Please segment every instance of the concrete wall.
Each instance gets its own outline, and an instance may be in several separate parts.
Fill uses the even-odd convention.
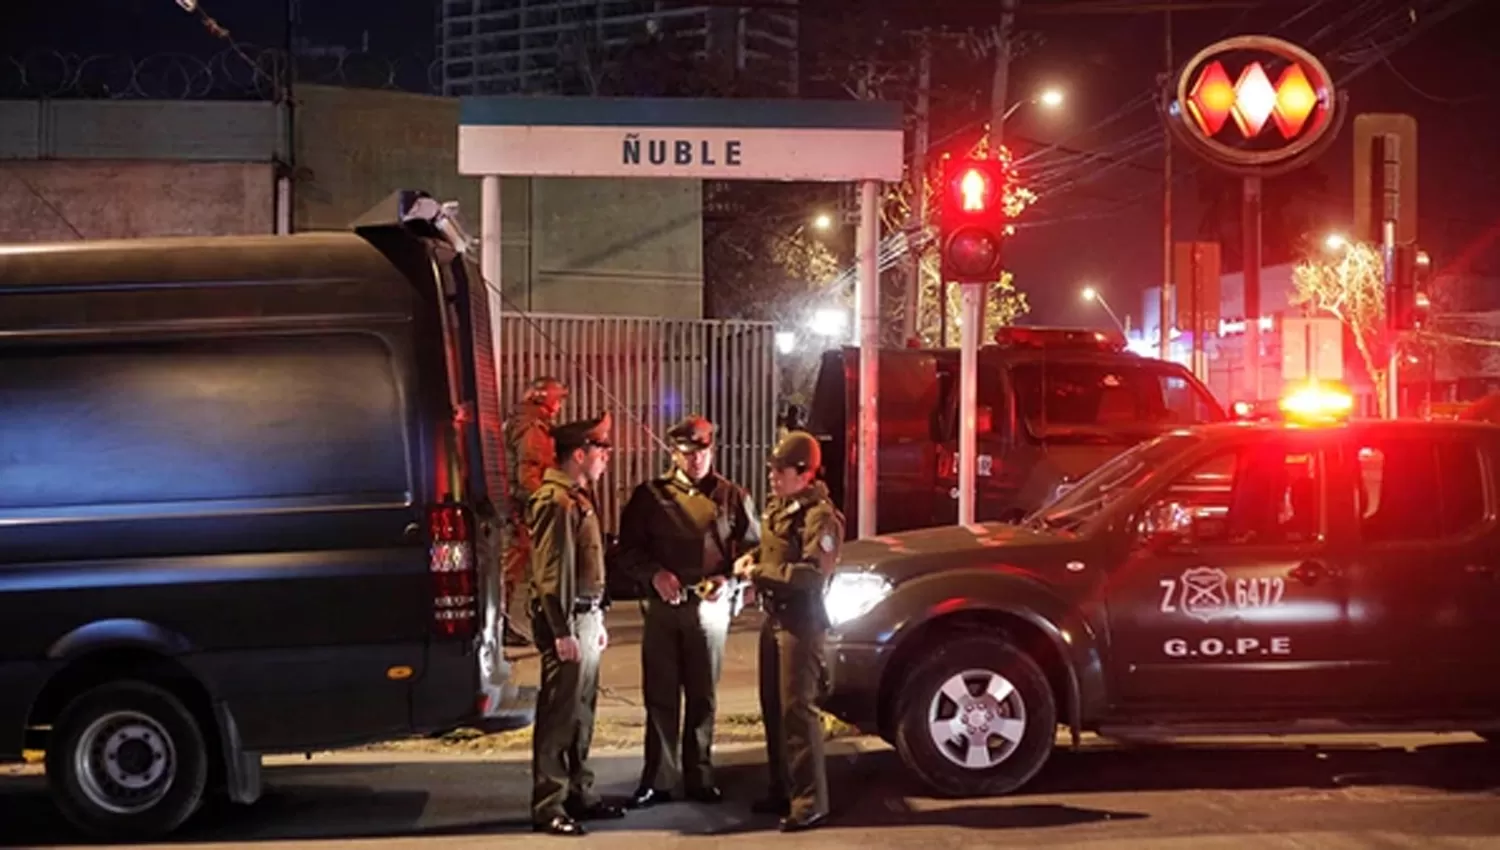
[[[273,167],[268,164],[141,161],[61,160],[19,161],[0,161],[0,243],[28,243],[107,238],[262,233],[273,232]]]
[[[502,283],[510,300],[531,311],[697,318],[702,317],[702,181],[557,178],[502,178]],[[295,126],[298,157],[295,225],[297,229],[341,228],[398,188],[422,188],[445,200],[459,200],[468,228],[476,235],[480,230],[479,179],[457,175],[457,99],[393,92],[306,85],[298,87],[299,109]]]
[[[155,235],[274,232],[276,169],[285,148],[285,126],[276,105],[254,102],[128,101],[0,101],[0,243],[76,238],[67,221],[90,239]],[[664,180],[502,178],[502,283],[510,300],[526,309],[547,312],[698,318],[702,317],[702,194],[700,181]],[[301,85],[296,90],[294,230],[342,229],[397,188],[421,188],[444,200],[458,200],[471,233],[480,230],[479,179],[458,176],[456,157],[458,100],[388,91]]]

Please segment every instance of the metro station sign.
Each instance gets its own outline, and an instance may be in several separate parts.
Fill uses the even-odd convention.
[[[1293,44],[1270,36],[1240,36],[1211,44],[1184,65],[1173,90],[1168,92],[1164,113],[1176,136],[1199,156],[1226,170],[1251,176],[1280,174],[1306,163],[1333,141],[1342,113],[1343,92],[1337,92],[1326,69],[1313,55]]]

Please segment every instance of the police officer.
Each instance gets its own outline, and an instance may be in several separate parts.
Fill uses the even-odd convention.
[[[545,471],[554,464],[556,455],[551,429],[568,395],[567,387],[554,377],[539,377],[531,383],[523,399],[506,422],[504,435],[508,466],[512,473],[512,490],[515,506],[508,529],[510,545],[506,547],[502,569],[503,597],[508,612],[515,599],[516,588],[525,577],[530,560],[531,542],[525,519],[526,506],[541,484]],[[506,646],[524,646],[528,641],[513,629],[507,615],[503,639]]]
[[[735,558],[759,542],[759,521],[749,493],[713,471],[714,425],[697,415],[687,417],[667,433],[673,448],[673,467],[663,475],[636,487],[621,516],[620,565],[650,588],[643,600],[642,672],[647,718],[644,769],[631,805],[642,808],[669,801],[680,774],[688,799],[715,804],[724,796],[714,782],[711,759],[717,687],[732,614],[730,593],[725,591]]]
[[[759,549],[736,562],[735,574],[750,579],[766,616],[760,640],[760,696],[765,727],[770,785],[770,797],[753,807],[760,813],[781,813],[780,829],[786,833],[820,826],[829,813],[829,798],[824,761],[822,725],[814,706],[823,678],[823,653],[828,625],[822,602],[822,590],[837,561],[844,534],[844,518],[831,501],[825,486],[816,479],[822,463],[818,441],[804,431],[791,431],[778,443],[769,461],[772,496],[767,506]]]
[[[601,653],[607,645],[603,608],[605,577],[603,534],[591,491],[607,467],[611,447],[609,413],[598,418],[560,425],[552,431],[558,454],[556,464],[547,470],[528,504],[527,519],[534,538],[530,578],[532,630],[541,655],[541,677],[533,736],[533,783],[532,816],[534,831],[571,836],[586,834],[581,820],[624,817],[624,809],[605,803],[594,789],[594,775],[588,760],[594,724]]]

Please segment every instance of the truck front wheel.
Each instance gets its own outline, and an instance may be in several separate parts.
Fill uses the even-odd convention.
[[[164,689],[140,681],[119,681],[100,685],[79,695],[66,705],[55,723],[46,748],[46,772],[53,797],[67,819],[84,832],[104,839],[149,840],[171,833],[198,809],[205,791],[209,766],[204,736],[197,721],[178,698]]]
[[[956,797],[1005,795],[1027,784],[1046,762],[1054,746],[1057,728],[1055,699],[1042,669],[1028,656],[1001,638],[973,637],[951,642],[915,666],[897,690],[905,695],[899,706],[896,748],[904,763],[927,785],[941,794]]]

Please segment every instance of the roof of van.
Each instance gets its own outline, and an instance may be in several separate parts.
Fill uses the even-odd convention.
[[[183,237],[81,241],[0,246],[0,288],[40,285],[74,285],[96,283],[141,283],[277,280],[320,280],[401,276],[383,254],[352,230],[279,235]]]

